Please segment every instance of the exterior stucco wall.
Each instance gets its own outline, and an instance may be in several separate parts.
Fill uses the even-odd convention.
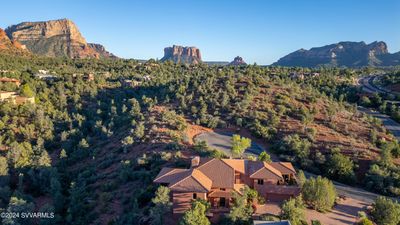
[[[193,198],[193,192],[175,192],[172,194],[173,208],[173,213],[183,213],[191,207],[191,203],[194,199]],[[206,193],[196,193],[197,197],[197,199],[202,199],[207,200],[207,198]]]

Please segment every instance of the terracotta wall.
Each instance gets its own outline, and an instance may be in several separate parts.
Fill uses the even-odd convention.
[[[193,193],[191,192],[184,192],[186,193],[179,192],[175,192],[172,194],[173,202],[173,213],[183,213],[191,207],[191,203],[193,200]],[[207,193],[196,193],[198,199],[202,199],[206,200],[207,199],[206,194]]]
[[[242,183],[245,184],[250,187],[253,188],[254,186],[253,180],[249,178],[249,176],[242,174],[241,173],[241,177],[240,175]]]

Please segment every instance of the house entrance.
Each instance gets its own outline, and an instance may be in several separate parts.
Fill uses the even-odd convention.
[[[226,205],[226,199],[224,198],[220,198],[219,205],[221,207],[225,207]]]

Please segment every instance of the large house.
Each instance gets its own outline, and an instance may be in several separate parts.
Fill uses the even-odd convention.
[[[18,87],[19,87],[21,83],[20,80],[14,78],[2,77],[0,79],[0,83],[13,83]]]
[[[190,208],[192,200],[197,199],[203,199],[207,201],[211,204],[211,210],[223,212],[228,211],[232,202],[232,193],[236,192],[240,194],[245,185],[255,189],[268,201],[282,201],[299,194],[301,189],[296,185],[296,172],[291,163],[283,162],[275,162],[269,163],[258,161],[253,161],[242,159],[228,159],[206,158],[196,157],[192,159],[191,168],[187,169],[171,168],[163,168],[154,180],[155,183],[168,186],[171,191],[173,206],[173,213],[183,213]]]
[[[20,104],[30,103],[33,104],[35,103],[35,98],[33,97],[27,97],[19,96],[16,92],[12,91],[0,91],[0,102],[7,101],[11,102],[11,103],[19,105]]]

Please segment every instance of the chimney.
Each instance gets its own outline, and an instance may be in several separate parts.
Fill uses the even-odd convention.
[[[198,166],[200,162],[200,157],[198,156],[196,156],[192,158],[191,163],[191,167],[193,168]]]

